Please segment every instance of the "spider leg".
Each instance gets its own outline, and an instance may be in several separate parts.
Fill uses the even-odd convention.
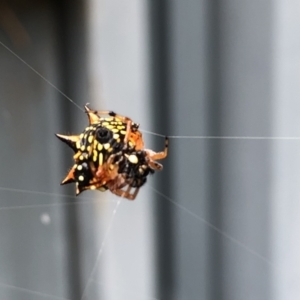
[[[115,162],[113,162],[116,156],[120,155],[121,152],[117,152],[119,153],[113,154],[111,155],[105,165],[99,166],[97,171],[95,172],[96,176],[97,177],[101,177],[101,174],[107,174],[105,173],[109,172],[110,176],[111,177],[116,177],[117,171],[116,167],[117,168],[118,168],[120,163],[124,160],[124,157],[122,156]],[[114,174],[116,175],[112,176],[112,174]],[[112,181],[112,178],[111,179]]]
[[[123,197],[124,192],[125,191],[121,189],[127,185],[129,186],[128,183],[125,182],[121,185],[119,185],[117,186],[113,184],[115,183],[109,184],[109,190],[114,194],[118,196]]]
[[[128,186],[126,190],[124,192],[123,190],[122,197],[128,198],[126,199],[130,199],[128,197],[130,196],[130,192],[132,187],[131,186],[129,183]]]
[[[149,165],[151,169],[159,171],[163,169],[163,166],[155,161],[154,161],[150,159],[148,162],[148,166]]]
[[[147,161],[151,169],[152,168],[154,170],[162,170],[163,168],[163,166],[157,162],[156,161],[156,160],[160,160],[166,158],[168,154],[168,146],[169,142],[168,137],[165,137],[165,146],[164,151],[160,152],[155,152],[151,150],[147,149],[145,150],[147,154]]]
[[[126,191],[123,191],[121,198],[122,197],[123,197],[129,200],[135,200],[136,197],[139,191],[139,188],[135,188],[135,191],[131,194],[130,192],[132,188],[131,184],[128,184],[128,187]]]
[[[112,189],[119,190],[123,189],[127,184],[128,186],[128,183],[126,181],[122,182],[123,177],[121,176],[123,175],[118,175],[118,177],[114,180],[116,181],[112,181],[110,185]]]
[[[126,198],[130,200],[135,200],[136,196],[138,195],[139,189],[140,188],[136,188],[133,194],[130,195],[130,198]]]
[[[145,150],[147,153],[150,159],[150,160],[154,161],[156,160],[160,160],[166,158],[168,154],[168,149],[169,141],[168,137],[165,137],[165,146],[164,151],[160,152],[155,152],[151,150],[147,150],[147,149]]]
[[[131,188],[132,188],[129,183],[128,186],[128,187],[125,191],[120,188],[115,189],[111,190],[111,192],[118,196],[123,197],[129,200],[134,200],[136,197],[138,193],[139,189],[140,188],[136,188],[134,192],[135,193],[130,194]]]
[[[129,141],[134,141],[135,147],[136,150],[140,150],[144,149],[144,142],[142,136],[142,134],[138,131],[134,131],[136,132],[131,132],[129,137]]]
[[[123,161],[124,157],[122,155],[122,151],[120,151],[116,153],[111,155],[110,156],[107,162],[108,165],[112,164],[115,158],[115,157],[120,156],[120,157],[116,162],[115,160],[114,164],[118,165]]]

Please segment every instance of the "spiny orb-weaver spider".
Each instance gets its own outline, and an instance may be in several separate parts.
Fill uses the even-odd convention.
[[[85,108],[89,121],[89,126],[79,135],[65,136],[67,135],[56,134],[57,137],[73,149],[75,153],[74,158],[75,163],[61,184],[76,182],[76,196],[85,190],[97,190],[104,191],[108,189],[113,193],[119,196],[132,200],[137,196],[139,189],[146,181],[148,175],[162,169],[162,165],[155,161],[166,157],[168,150],[168,137],[165,138],[165,148],[163,152],[155,152],[148,149],[144,149],[144,144],[141,133],[139,130],[139,124],[133,122],[130,118],[119,115],[113,112],[105,111],[91,111],[86,104]],[[130,192],[133,187],[135,189],[133,193]],[[108,117],[101,117],[101,115],[108,115]]]

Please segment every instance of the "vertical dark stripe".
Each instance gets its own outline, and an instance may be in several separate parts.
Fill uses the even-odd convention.
[[[54,1],[56,14],[57,26],[57,33],[59,61],[58,63],[59,67],[60,84],[59,88],[72,98],[74,93],[73,88],[76,83],[70,78],[75,78],[72,76],[72,57],[69,49],[71,44],[70,37],[72,34],[70,26],[70,22],[76,23],[78,20],[72,17],[71,12],[79,6],[81,1],[75,1],[72,3],[66,0],[64,1]],[[67,258],[68,260],[66,264],[68,276],[66,280],[68,288],[68,298],[70,299],[79,300],[82,294],[81,277],[81,263],[80,242],[78,222],[78,206],[73,206],[72,208],[68,206],[64,211],[65,221],[65,234],[68,238],[66,245]],[[71,105],[63,96],[58,95],[61,114],[60,118],[64,121],[64,132],[72,132],[72,125],[74,121],[73,114],[69,113]],[[69,149],[65,148],[65,152],[66,162],[70,162],[70,156],[73,156]],[[74,185],[65,187],[69,190],[70,194],[74,193]],[[67,171],[70,165],[66,165],[65,170]],[[73,4],[73,8],[69,6]]]
[[[150,24],[151,64],[152,104],[152,114],[154,118],[154,132],[165,133],[170,132],[169,127],[169,122],[171,117],[169,112],[170,106],[170,78],[169,69],[170,47],[168,38],[171,34],[169,26],[169,16],[170,8],[167,1],[163,0],[149,0],[150,18]],[[155,211],[156,220],[157,270],[156,278],[157,294],[161,298],[166,300],[170,299],[174,299],[173,291],[174,287],[174,266],[173,251],[174,247],[173,234],[173,210],[171,205],[166,201],[162,201],[161,197],[157,196]],[[171,167],[167,160],[163,162],[164,166],[163,176],[159,177],[162,180],[156,180],[157,188],[163,193],[172,197]],[[155,149],[162,149],[163,145],[163,139],[158,139],[156,145]]]
[[[221,37],[221,21],[220,0],[207,1],[209,17],[207,40],[207,50],[209,77],[209,96],[207,100],[210,108],[210,114],[209,135],[222,136],[221,123]],[[210,179],[210,189],[209,206],[210,222],[218,228],[222,230],[222,205],[221,176],[221,169],[222,165],[221,156],[222,150],[220,141],[216,140],[214,141],[210,141],[210,165],[209,169]],[[222,292],[222,239],[217,232],[212,231],[210,235],[210,262],[209,264],[210,268],[209,272],[210,276],[209,280],[210,284],[210,300],[220,300],[224,299]]]

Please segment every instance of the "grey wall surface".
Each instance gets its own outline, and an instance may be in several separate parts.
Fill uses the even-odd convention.
[[[68,295],[68,248],[65,243],[66,228],[64,207],[55,205],[68,200],[52,194],[60,192],[56,181],[63,168],[62,152],[53,135],[63,123],[57,101],[59,97],[55,90],[42,80],[14,56],[1,46],[0,50],[1,70],[0,74],[1,122],[1,170],[0,174],[1,188],[1,205],[0,262],[1,268],[0,283],[0,298],[10,300],[41,299],[41,294],[50,294],[42,297],[46,299],[55,299],[51,295],[64,297]],[[60,74],[60,67],[57,58],[57,37],[54,11],[52,6],[44,3],[40,5],[25,7],[19,11],[11,10],[17,15],[19,23],[26,28],[29,38],[27,44],[15,45],[19,40],[14,41],[7,31],[0,31],[1,41],[9,46],[31,65],[39,70],[57,86],[61,82],[56,75]]]
[[[235,139],[173,139],[171,143],[168,186],[161,183],[160,189],[175,201],[177,207],[169,208],[167,222],[171,224],[169,232],[172,238],[166,242],[163,236],[157,242],[167,249],[160,261],[172,261],[168,273],[162,263],[161,271],[165,277],[159,285],[161,299],[260,299],[289,299],[294,296],[287,292],[283,298],[273,288],[280,291],[286,277],[271,272],[277,269],[277,262],[271,254],[278,251],[273,248],[272,237],[277,241],[277,233],[285,231],[273,228],[274,222],[273,210],[276,198],[281,203],[284,192],[279,186],[279,195],[275,192],[278,187],[274,181],[274,167],[277,163],[273,153],[277,153],[282,141]],[[282,7],[287,4],[265,1],[163,1],[157,1],[152,16],[154,46],[152,52],[157,63],[154,67],[154,75],[160,76],[154,88],[154,94],[160,96],[161,106],[168,118],[162,117],[170,135],[211,136],[273,136],[278,123],[273,114],[277,99],[276,90],[284,83],[274,79],[283,76],[277,66],[287,59],[289,53],[280,51],[281,57],[274,56],[278,48],[278,40],[285,45],[288,30],[298,31],[295,20],[286,25],[288,17]],[[282,26],[286,30],[279,38],[276,31]],[[298,70],[294,68],[294,75],[285,75],[288,83]],[[276,174],[279,183],[282,175],[280,171]],[[285,144],[290,151],[294,144]],[[274,274],[279,281],[274,284]],[[291,66],[294,57],[289,56]],[[163,213],[161,224],[166,220]],[[282,107],[287,107],[282,99]]]
[[[80,284],[79,228],[84,231],[84,224],[79,223],[76,204],[80,199],[75,199],[73,189],[59,187],[59,183],[71,165],[71,150],[61,145],[54,135],[55,132],[66,133],[82,130],[86,120],[81,119],[72,127],[72,120],[83,113],[27,66],[1,45],[1,84],[1,166],[1,211],[0,258],[1,262],[0,299],[79,299],[82,290]],[[84,79],[85,72],[81,64],[85,57],[78,55],[84,45],[79,27],[84,29],[80,15],[75,11],[81,7],[79,1],[66,10],[65,4],[45,1],[21,3],[17,1],[10,3],[1,3],[1,41],[24,60],[29,65],[36,69],[55,86],[63,91],[79,103],[84,103],[85,94]],[[93,251],[93,223],[89,221],[89,249],[84,252],[88,255]],[[93,216],[93,208],[91,202],[85,211],[86,216]],[[70,47],[74,43],[77,50],[67,51],[66,44]],[[72,76],[71,66],[81,71]],[[72,26],[68,27],[68,18],[72,18]]]

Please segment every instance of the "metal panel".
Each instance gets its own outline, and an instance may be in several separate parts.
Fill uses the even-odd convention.
[[[1,68],[0,72],[1,114],[1,169],[0,173],[1,189],[1,204],[0,263],[1,267],[0,282],[0,291],[1,299],[49,299],[57,297],[68,298],[68,256],[66,244],[65,217],[63,206],[58,205],[68,200],[57,195],[60,191],[57,183],[63,168],[61,148],[52,133],[57,131],[62,124],[59,118],[58,93],[18,59],[1,46],[0,51]],[[0,40],[6,44],[32,66],[39,70],[56,85],[59,85],[59,66],[56,56],[58,50],[56,46],[57,40],[55,29],[55,12],[52,6],[46,3],[42,3],[33,10],[31,6],[27,7],[10,6],[11,12],[14,16],[11,20],[19,23],[29,38],[24,44],[19,44],[18,34],[15,41],[8,31],[1,32]]]
[[[268,142],[262,141],[191,139],[172,138],[169,161],[171,162],[170,185],[160,185],[161,190],[175,202],[175,206],[169,203],[170,216],[164,220],[171,223],[170,237],[163,244],[170,252],[173,265],[169,271],[160,270],[166,277],[161,280],[159,286],[159,296],[164,299],[270,299],[270,264],[266,262],[269,258],[269,209],[271,177],[270,170],[270,160],[271,148]],[[162,27],[154,27],[153,39],[156,47],[163,47],[164,55],[154,49],[154,61],[161,59],[162,68],[157,63],[155,73],[159,74],[161,69],[161,82],[154,87],[159,89],[164,112],[162,119],[168,123],[167,127],[170,135],[207,136],[226,136],[271,135],[271,128],[272,64],[270,55],[272,44],[272,13],[270,1],[245,2],[231,0],[227,1],[171,1],[155,2],[158,7],[163,8],[166,14],[158,13],[153,15],[152,20],[161,17]],[[162,96],[167,88],[167,100]],[[163,41],[159,38],[162,34],[160,30],[164,31]],[[164,286],[165,281],[170,282],[170,286]],[[170,260],[167,255],[165,250],[165,259]],[[157,196],[163,201],[163,197]]]

